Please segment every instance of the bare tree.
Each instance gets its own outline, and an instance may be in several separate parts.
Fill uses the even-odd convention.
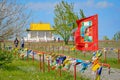
[[[13,36],[23,33],[23,30],[25,30],[25,27],[29,18],[29,14],[26,10],[26,9],[25,5],[18,3],[17,0],[0,0],[0,39],[7,39]]]

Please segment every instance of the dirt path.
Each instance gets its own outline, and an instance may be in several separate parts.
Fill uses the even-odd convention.
[[[108,69],[107,68],[103,68],[101,76],[101,80],[120,80],[120,69],[111,68],[110,71],[110,76],[108,73]],[[95,79],[94,78],[94,75],[91,69],[91,67],[88,67],[86,71],[85,69],[85,72],[80,74],[83,76],[84,76],[90,79],[91,80]],[[77,72],[79,72],[80,73],[81,66],[79,64],[77,67]],[[35,55],[35,59],[39,60],[39,56]],[[74,69],[72,65],[70,69],[72,72]]]
[[[103,68],[101,76],[101,80],[120,80],[120,69],[111,68],[110,71],[110,76],[108,73],[108,69],[107,68]],[[89,78],[89,79],[93,80],[94,79],[94,75],[92,71],[91,72],[91,68],[90,66],[87,70],[86,69],[84,73],[81,73],[81,75],[82,75]],[[77,71],[80,72],[79,69],[80,71],[81,66],[78,65],[77,67]],[[70,68],[73,70],[73,67]]]

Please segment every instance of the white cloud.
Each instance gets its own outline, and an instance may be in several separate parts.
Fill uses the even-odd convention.
[[[113,3],[111,3],[107,1],[100,1],[96,2],[93,0],[87,0],[83,2],[78,1],[80,2],[75,2],[75,8],[85,8],[83,7],[88,8],[88,7],[91,8],[107,8],[113,6]],[[57,3],[58,2],[36,2],[38,3],[34,2],[31,2],[27,4],[27,7],[32,10],[37,11],[43,10],[46,11],[52,12],[53,11],[55,6]]]
[[[103,2],[98,2],[96,5],[97,8],[105,8],[113,6],[113,4],[109,2],[105,1],[101,1]]]
[[[113,3],[108,2],[106,1],[102,1],[96,2],[93,0],[88,0],[84,2],[77,2],[75,3],[75,7],[79,7],[80,9],[80,7],[85,8],[83,7],[89,8],[87,7],[92,8],[107,8],[113,6]]]
[[[37,11],[44,10],[50,12],[52,10],[53,12],[54,9],[54,5],[55,7],[56,3],[46,2],[45,3],[41,2],[35,3],[37,2],[30,2],[32,3],[28,3],[27,6],[29,9]]]
[[[88,8],[97,9],[103,8],[101,9],[106,8],[113,6],[113,3],[111,3],[107,1],[99,1],[95,2],[95,0],[86,0],[82,2],[80,0],[79,2],[73,1],[74,2],[74,6],[75,10],[77,10],[82,8],[85,9],[83,8],[87,8],[90,9]],[[55,5],[59,3],[59,1],[57,2],[58,1],[54,2],[31,2],[26,4],[27,7],[33,11],[41,11],[46,13],[47,14],[52,14],[54,10]]]

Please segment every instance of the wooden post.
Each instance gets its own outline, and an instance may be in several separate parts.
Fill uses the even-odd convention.
[[[75,50],[76,58],[77,56],[77,51]]]
[[[54,51],[54,44],[53,46],[53,53]]]
[[[29,42],[27,40],[27,46],[30,50],[29,46]]]
[[[46,45],[44,45],[44,51],[46,51]]]
[[[118,63],[120,63],[120,49],[118,49]]]
[[[107,57],[107,51],[105,51],[104,58],[104,62],[107,62],[107,59],[106,61]]]
[[[41,64],[41,54],[39,54],[39,66],[40,72],[42,67]]]
[[[42,47],[42,51],[44,51],[44,44]]]
[[[45,65],[44,60],[44,52],[43,54],[43,72],[45,72],[45,66],[44,63]]]
[[[60,78],[61,76],[61,63],[59,64],[60,68],[59,67],[60,74]]]
[[[64,55],[64,46],[62,46],[63,53]]]
[[[46,45],[45,51],[48,52],[48,46]]]
[[[34,51],[32,57],[33,63],[34,61]]]
[[[27,51],[27,59],[26,59],[28,62],[28,56],[29,56]]]
[[[74,80],[76,80],[76,63],[74,66]]]
[[[58,54],[59,52],[59,45],[58,47]]]
[[[86,53],[84,51],[84,57],[86,57]]]
[[[48,72],[50,72],[50,61],[48,57]]]
[[[69,46],[68,48],[68,54],[69,52]]]
[[[86,51],[83,51],[84,57],[86,57]]]
[[[23,61],[24,58],[24,55],[21,56]]]
[[[14,56],[16,57],[16,52],[15,50]]]
[[[70,47],[68,47],[68,52],[70,55]]]
[[[39,44],[39,51],[41,47],[39,43],[38,46]]]
[[[50,44],[49,46],[49,53],[50,51]]]
[[[18,58],[20,58],[20,53],[18,53]]]
[[[30,48],[30,42],[28,42],[29,46],[28,44],[30,50],[31,46]]]
[[[37,49],[39,49],[39,42],[37,45]]]

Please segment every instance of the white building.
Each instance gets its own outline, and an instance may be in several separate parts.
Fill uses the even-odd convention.
[[[50,24],[46,23],[31,23],[30,25],[30,29],[27,30],[28,33],[26,38],[25,39],[26,41],[30,41],[39,42],[39,41],[43,42],[44,40],[44,42],[51,41],[53,40],[53,36],[51,31],[53,31],[53,30],[50,26]]]

